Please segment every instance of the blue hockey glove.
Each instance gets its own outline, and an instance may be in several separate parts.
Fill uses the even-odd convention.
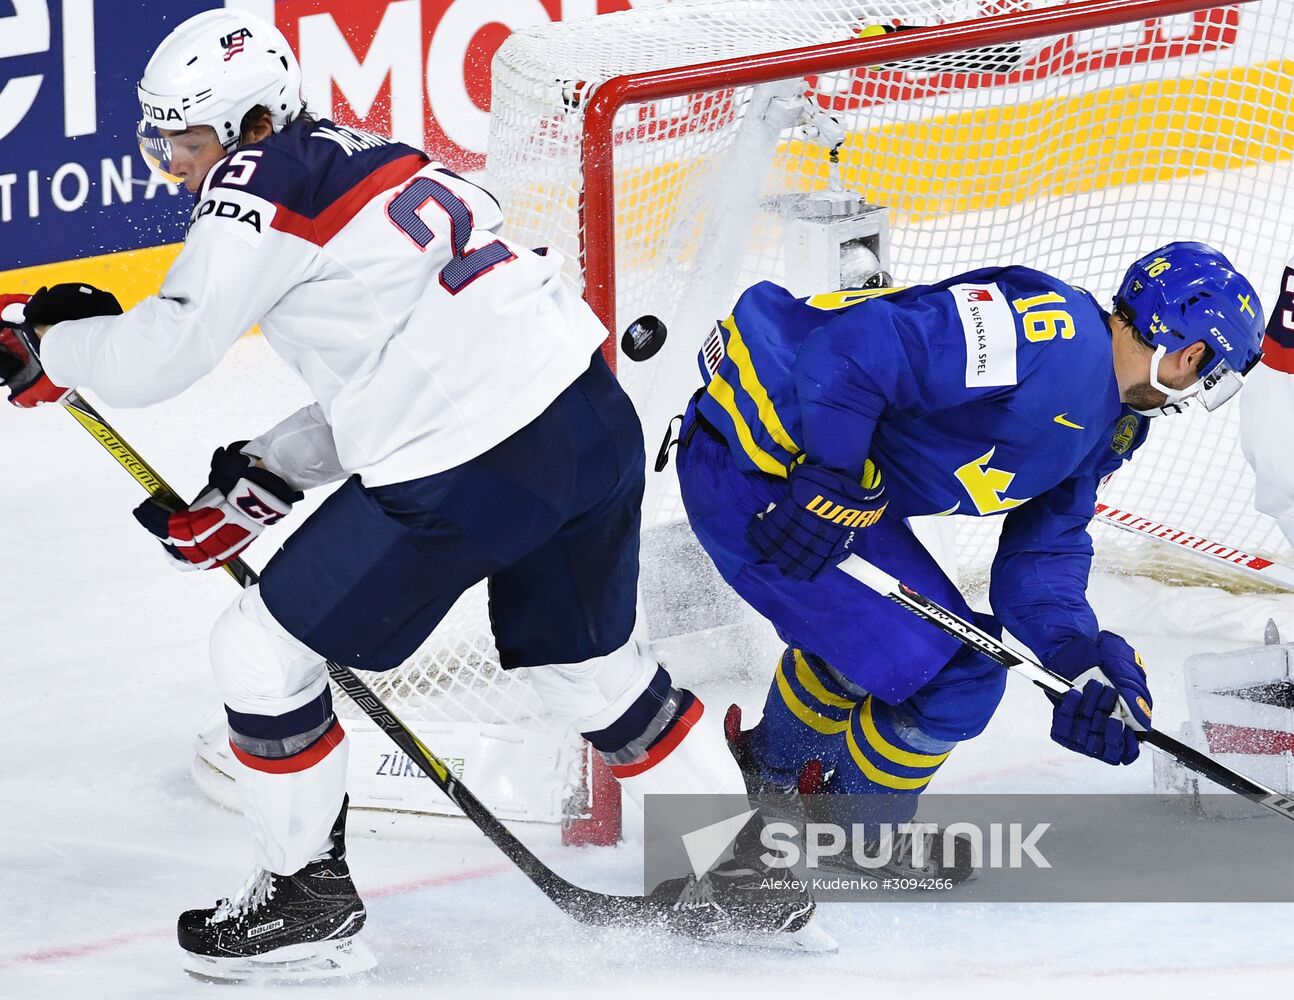
[[[789,498],[753,518],[747,530],[747,538],[757,551],[787,575],[799,580],[810,580],[843,560],[849,553],[858,531],[875,524],[884,512],[887,500],[880,470],[868,459],[861,481],[801,460],[792,467],[788,480]]]
[[[1114,765],[1132,763],[1139,755],[1139,743],[1135,733],[1151,729],[1152,702],[1145,672],[1138,654],[1118,635],[1102,630],[1096,641],[1083,637],[1074,638],[1061,647],[1047,666],[1074,683],[1076,687],[1054,702],[1051,738],[1066,748]]]

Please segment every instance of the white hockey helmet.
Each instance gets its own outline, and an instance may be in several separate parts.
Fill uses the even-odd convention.
[[[272,25],[246,12],[219,8],[196,15],[181,23],[164,39],[150,59],[137,88],[142,114],[137,132],[141,150],[150,167],[169,174],[169,145],[159,130],[181,131],[204,125],[212,126],[225,150],[232,150],[239,142],[243,117],[258,104],[267,107],[276,133],[297,117],[303,108],[300,67],[284,36]]]

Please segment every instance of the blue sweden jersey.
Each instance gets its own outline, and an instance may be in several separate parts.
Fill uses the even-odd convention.
[[[1097,485],[1144,441],[1147,422],[1120,403],[1106,314],[1087,292],[1031,268],[984,268],[934,284],[900,289],[848,290],[799,299],[770,282],[752,286],[707,341],[699,359],[706,385],[696,410],[726,441],[740,468],[785,478],[789,462],[801,451],[815,464],[858,475],[869,457],[880,466],[890,496],[886,519],[932,514],[1007,515],[993,570],[991,597],[994,611],[1011,631],[1044,656],[1073,634],[1096,634],[1096,623],[1084,597],[1092,545],[1085,529],[1094,511]]]
[[[764,282],[747,290],[701,354],[707,389],[697,406],[748,468],[783,477],[793,456],[803,450],[812,462],[845,472],[860,472],[868,456],[880,465],[890,496],[890,513],[900,516],[951,513],[979,516],[1006,512],[1068,479],[1085,463],[1103,475],[1130,453],[1137,418],[1123,426],[1120,451],[1111,446],[1125,410],[1117,395],[1106,316],[1089,294],[1027,267],[977,270],[927,287],[837,292],[798,300],[776,285]]]

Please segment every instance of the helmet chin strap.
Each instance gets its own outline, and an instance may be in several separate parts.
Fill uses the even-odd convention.
[[[1200,379],[1183,389],[1174,389],[1162,383],[1159,378],[1159,370],[1162,359],[1168,354],[1165,346],[1161,345],[1155,348],[1150,367],[1149,380],[1152,387],[1166,396],[1165,402],[1158,407],[1147,410],[1135,410],[1141,415],[1149,417],[1178,414],[1185,411],[1203,386]]]

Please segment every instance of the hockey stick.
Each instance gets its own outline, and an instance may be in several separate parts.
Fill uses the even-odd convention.
[[[590,925],[630,924],[669,927],[665,908],[645,897],[605,894],[579,887],[558,875],[522,844],[414,733],[410,731],[351,669],[327,660],[328,675],[446,795],[545,895],[570,917]],[[147,492],[169,508],[178,509],[188,505],[116,432],[96,410],[75,391],[62,403],[67,410],[133,477]],[[259,577],[240,557],[224,566],[230,576],[244,588],[254,585]]]
[[[1046,668],[1031,656],[1016,652],[987,633],[903,584],[896,578],[859,557],[851,554],[839,565],[842,570],[880,595],[886,597],[1005,667],[1020,674],[1048,692],[1063,694],[1073,689],[1071,682]],[[1279,793],[1223,765],[1191,747],[1159,731],[1150,730],[1136,734],[1138,738],[1178,761],[1182,765],[1290,820],[1294,820],[1294,800]]]
[[[1253,577],[1271,585],[1294,591],[1294,568],[1168,525],[1139,516],[1126,510],[1097,502],[1093,523],[1106,524],[1124,531],[1145,536]]]

